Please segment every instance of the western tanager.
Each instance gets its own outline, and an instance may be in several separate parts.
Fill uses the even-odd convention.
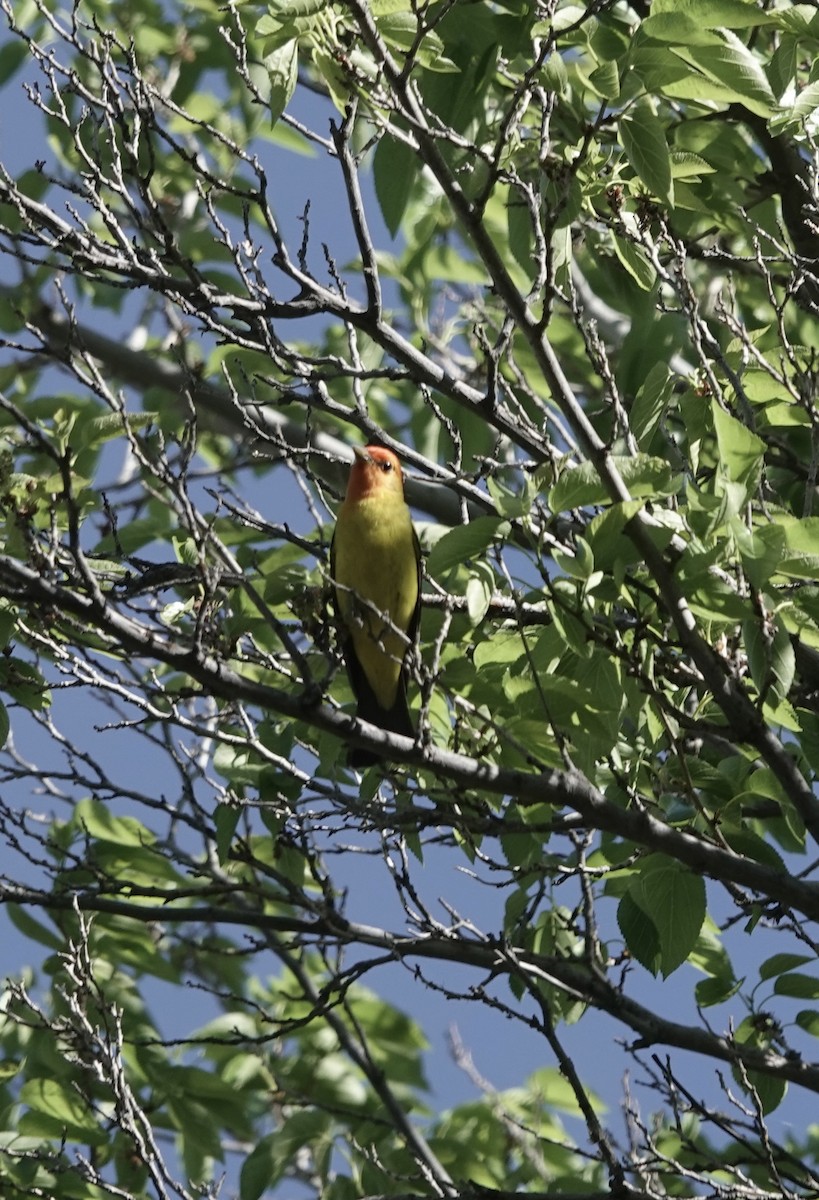
[[[345,499],[339,511],[331,548],[331,572],[344,656],[360,719],[404,736],[415,737],[407,704],[405,658],[416,634],[420,607],[420,547],[404,497],[401,465],[393,452],[381,446],[354,447],[355,458],[351,470]],[[361,768],[379,760],[377,755],[362,749],[351,751],[350,765]]]

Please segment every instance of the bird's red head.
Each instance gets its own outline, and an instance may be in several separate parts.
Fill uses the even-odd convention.
[[[347,501],[356,502],[379,493],[392,493],[403,497],[403,479],[399,459],[392,451],[380,446],[368,446],[364,448],[354,447],[355,458],[351,469],[346,496]]]

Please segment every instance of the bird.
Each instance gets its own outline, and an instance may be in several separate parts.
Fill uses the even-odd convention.
[[[356,446],[345,498],[339,510],[331,546],[330,567],[336,615],[347,672],[357,703],[357,717],[385,730],[413,738],[416,734],[407,703],[407,654],[416,637],[420,611],[421,550],[404,495],[402,469],[397,455],[381,445]],[[381,755],[356,747],[349,752],[348,765],[361,769],[381,760]]]

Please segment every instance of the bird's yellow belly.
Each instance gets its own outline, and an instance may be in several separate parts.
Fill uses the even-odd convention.
[[[385,519],[374,519],[365,501],[349,522],[343,544],[336,547],[335,580],[342,621],[350,634],[357,657],[380,704],[389,709],[395,702],[403,661],[409,643],[404,633],[412,621],[418,594],[417,567],[411,520],[405,509],[401,514],[389,513]]]

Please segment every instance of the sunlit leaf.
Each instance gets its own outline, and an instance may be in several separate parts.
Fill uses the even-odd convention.
[[[621,124],[621,133],[626,154],[639,179],[648,191],[667,203],[673,206],[673,187],[670,157],[664,129],[649,101],[640,101],[631,108]]]

